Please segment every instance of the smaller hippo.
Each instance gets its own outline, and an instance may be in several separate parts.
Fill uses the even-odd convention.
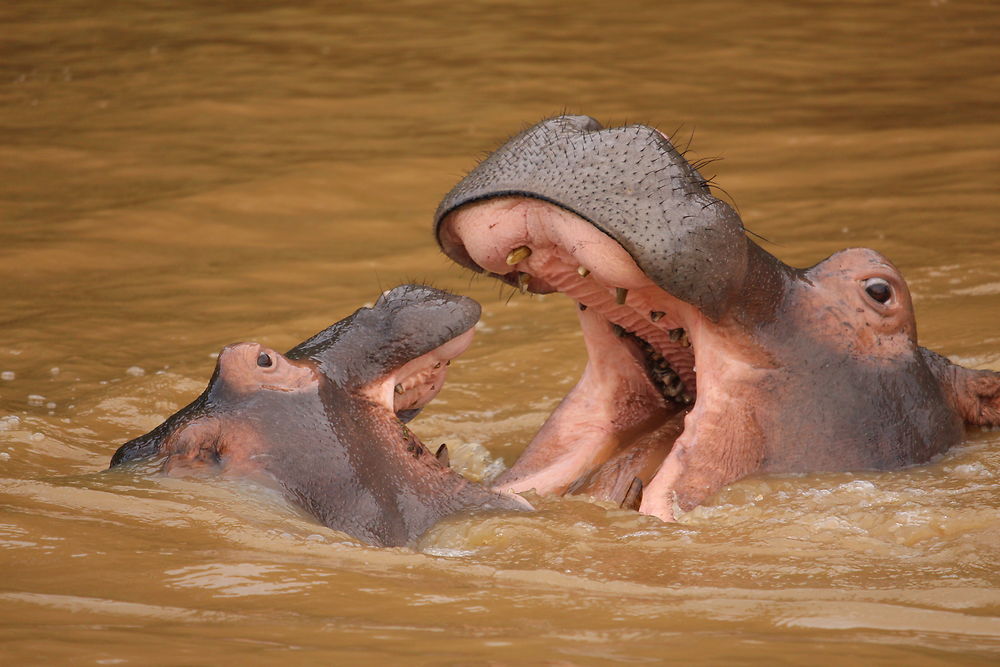
[[[500,510],[532,509],[528,503],[515,495],[490,491],[465,479],[448,466],[446,448],[432,455],[405,424],[442,389],[448,364],[470,345],[480,306],[470,299],[420,285],[403,285],[383,294],[372,308],[365,307],[282,354],[255,343],[237,343],[223,348],[208,387],[198,398],[151,431],[122,445],[112,457],[111,468],[135,461],[162,459],[162,471],[172,474],[204,470],[276,484],[284,494],[327,526],[376,546],[398,546],[410,543],[443,517],[467,509]]]

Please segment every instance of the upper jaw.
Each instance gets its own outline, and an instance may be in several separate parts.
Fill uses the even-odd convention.
[[[475,266],[496,276],[512,281],[527,292],[562,291],[592,313],[599,313],[603,318],[605,328],[617,334],[631,334],[648,344],[649,351],[667,359],[688,387],[688,394],[693,398],[695,391],[692,345],[696,345],[705,319],[697,308],[673,296],[654,283],[618,243],[577,216],[547,203],[532,199],[506,198],[484,201],[461,208],[446,217],[439,229],[439,236],[446,251],[467,257]],[[587,337],[592,339],[597,332],[596,325],[583,328]]]
[[[673,296],[697,307],[711,319],[719,319],[746,276],[748,244],[741,221],[732,207],[711,195],[705,181],[659,131],[642,125],[605,129],[588,117],[558,117],[541,122],[508,142],[480,164],[444,198],[435,216],[436,235],[445,253],[467,268],[495,271],[467,255],[448,238],[446,220],[462,208],[482,202],[511,197],[544,202],[588,223],[594,230],[611,237],[651,281]]]

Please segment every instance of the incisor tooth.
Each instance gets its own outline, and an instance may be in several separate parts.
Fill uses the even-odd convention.
[[[506,258],[506,264],[512,266],[528,258],[532,254],[532,250],[526,246],[521,246],[510,251]]]
[[[586,278],[590,273],[588,269],[581,265],[577,269],[577,273],[582,277]]]
[[[527,293],[529,284],[531,279],[531,275],[521,272],[523,273],[519,273],[517,281],[518,282],[518,286],[522,294]]]
[[[404,389],[402,384],[400,383],[401,384],[396,384],[394,388],[394,392],[397,394],[402,394],[404,393]]]
[[[621,305],[625,305],[626,299],[628,293],[628,289],[619,287],[616,290],[616,294],[615,298],[616,304]]]
[[[650,311],[650,318],[652,322],[657,322],[665,316],[665,312],[661,311]]]

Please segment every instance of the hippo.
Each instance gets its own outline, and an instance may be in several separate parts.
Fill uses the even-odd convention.
[[[221,351],[207,388],[199,397],[151,431],[122,445],[111,458],[111,469],[133,462],[148,462],[168,474],[216,474],[254,479],[274,486],[325,525],[375,546],[402,546],[410,544],[443,517],[465,510],[524,510],[531,506],[518,496],[489,490],[468,480],[448,467],[446,446],[431,454],[406,424],[441,390],[449,363],[469,346],[481,309],[474,300],[424,286],[404,285],[385,292],[372,307],[363,308],[282,354],[254,342],[229,345]]]
[[[442,251],[456,263],[530,293],[562,292],[577,302],[588,360],[582,376],[509,470],[497,479],[495,489],[546,494],[584,493],[605,500],[638,505],[640,512],[669,521],[696,507],[722,487],[751,474],[884,470],[925,462],[963,440],[965,426],[1000,424],[1000,372],[966,369],[919,345],[910,295],[901,273],[881,254],[861,247],[844,250],[805,270],[786,265],[751,240],[734,208],[712,195],[708,183],[659,130],[642,125],[608,128],[587,116],[559,116],[530,127],[490,155],[446,195],[435,213],[435,234]]]

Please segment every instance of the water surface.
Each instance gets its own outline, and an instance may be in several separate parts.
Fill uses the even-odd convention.
[[[419,280],[474,296],[484,304],[483,326],[439,398],[413,426],[427,443],[448,442],[458,466],[473,478],[512,462],[582,369],[583,349],[572,304],[562,297],[517,297],[448,263],[430,238],[430,217],[439,199],[480,156],[529,123],[564,110],[592,114],[607,123],[643,121],[674,133],[698,157],[724,156],[709,168],[771,251],[789,263],[807,266],[846,246],[869,245],[888,255],[911,281],[922,343],[972,367],[1000,369],[1000,9],[991,3],[934,1],[701,3],[397,2],[392,11],[330,3],[93,3],[60,1],[0,5],[0,554],[0,656],[4,663],[149,664],[406,661],[446,664],[816,661],[927,665],[995,661],[1000,650],[1000,432],[971,432],[966,443],[929,465],[898,472],[757,478],[734,484],[675,525],[573,499],[534,499],[541,511],[524,516],[455,517],[428,533],[414,549],[372,549],[324,528],[267,491],[237,482],[173,479],[101,472],[118,444],[153,427],[202,390],[221,346],[246,339],[285,349],[401,282]]]

